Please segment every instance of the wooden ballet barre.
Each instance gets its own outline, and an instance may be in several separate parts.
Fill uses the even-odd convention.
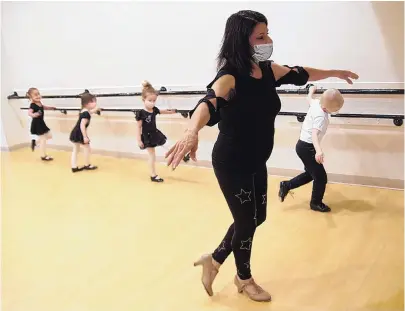
[[[404,115],[372,114],[347,114],[343,113],[341,114],[331,115],[331,117],[342,118],[352,118],[375,119],[389,119],[393,120],[394,125],[399,126],[403,126]],[[138,110],[139,111],[143,109],[137,109],[115,108],[99,108],[102,110],[96,113],[100,116],[102,111],[109,112],[131,112],[135,114]],[[280,111],[278,115],[285,116],[295,116],[298,122],[303,122],[307,113],[301,112],[286,112]],[[80,111],[80,108],[56,108],[55,110],[59,111],[64,114],[67,114],[67,111]],[[177,110],[176,108],[176,112],[180,114],[185,118],[189,118],[188,117],[190,110],[181,110],[183,109]],[[28,110],[28,107],[21,107],[20,110]]]
[[[342,94],[363,95],[404,95],[404,89],[338,89]],[[159,91],[160,95],[170,96],[187,95],[205,95],[206,91],[201,90],[197,91],[167,91],[166,87],[161,87]],[[277,92],[278,94],[291,95],[304,95],[308,94],[309,88],[312,84],[308,84],[307,86],[302,88],[296,89],[278,89]],[[127,93],[105,93],[93,94],[97,97],[128,97],[141,96],[141,92],[129,92]],[[80,98],[80,95],[44,95],[43,98],[52,99]],[[15,92],[7,97],[9,100],[18,99],[26,99],[29,97],[23,96],[19,96],[17,92]],[[314,93],[318,94],[322,94],[326,89],[320,88]],[[85,92],[89,92],[87,89]]]

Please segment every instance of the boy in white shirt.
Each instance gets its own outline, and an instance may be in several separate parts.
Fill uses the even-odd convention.
[[[294,189],[313,181],[313,187],[310,208],[315,211],[324,212],[329,212],[330,208],[322,202],[327,182],[327,175],[323,165],[324,159],[324,155],[320,145],[322,139],[326,132],[329,122],[329,114],[335,114],[342,108],[344,101],[343,97],[337,89],[329,89],[324,92],[318,100],[313,97],[317,87],[312,86],[309,90],[307,99],[310,106],[302,126],[300,138],[296,146],[296,151],[305,166],[305,172],[295,177],[289,181],[282,181],[280,184],[279,197],[282,203],[290,190]]]

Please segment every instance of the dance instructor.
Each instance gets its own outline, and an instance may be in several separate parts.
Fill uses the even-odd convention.
[[[166,154],[167,162],[175,169],[186,154],[191,151],[191,157],[195,162],[198,143],[198,133],[205,125],[212,126],[218,123],[219,134],[212,153],[212,163],[216,177],[232,214],[234,221],[214,252],[203,256],[194,264],[203,266],[202,283],[209,296],[213,295],[212,285],[220,267],[233,251],[237,270],[234,282],[239,292],[243,292],[253,301],[270,301],[272,296],[255,282],[251,275],[250,260],[255,229],[266,220],[267,194],[267,172],[266,163],[272,152],[274,141],[274,125],[275,119],[281,108],[281,102],[275,88],[281,85],[290,84],[300,86],[304,85],[309,81],[316,81],[332,77],[340,78],[352,85],[351,79],[358,79],[357,74],[343,70],[325,70],[296,66],[282,66],[269,60],[273,50],[273,40],[268,36],[267,19],[263,14],[254,11],[244,10],[231,15],[227,21],[221,49],[218,56],[218,72],[215,78],[207,87],[207,93],[190,113],[191,120],[183,137]]]

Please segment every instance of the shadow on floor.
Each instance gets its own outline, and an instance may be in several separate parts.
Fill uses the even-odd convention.
[[[339,213],[343,211],[358,212],[366,212],[371,211],[376,208],[367,202],[360,200],[340,200],[342,201],[328,202],[327,204],[331,209],[331,214],[335,214]],[[285,209],[286,211],[303,210],[310,210],[309,203],[305,202],[306,203],[302,203],[286,207]]]

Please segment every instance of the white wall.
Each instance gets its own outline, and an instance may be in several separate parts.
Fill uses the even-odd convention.
[[[5,132],[3,129],[3,124],[0,124],[0,150],[7,150],[8,148],[8,144],[6,139]]]
[[[157,84],[204,87],[215,73],[215,59],[223,33],[227,16],[241,9],[251,9],[263,12],[268,17],[270,34],[274,40],[275,46],[273,60],[283,64],[298,64],[324,68],[347,68],[358,72],[365,87],[387,87],[386,82],[404,82],[403,65],[403,2],[249,2],[149,2],[2,2],[3,12],[2,32],[8,62],[13,73],[10,79],[11,88],[25,90],[33,84],[43,90],[51,88],[61,89],[68,88],[120,87],[138,85],[143,78]]]
[[[6,16],[8,16],[9,10],[5,7],[5,3],[1,1],[1,71],[1,98],[0,115],[1,119],[0,123],[1,127],[1,144],[0,148],[3,150],[15,147],[27,141],[28,135],[27,131],[24,127],[26,122],[23,120],[21,112],[17,106],[7,100],[7,96],[11,93],[15,86],[12,82],[16,80],[15,78],[18,73],[13,70],[10,61],[14,55],[7,47],[4,34],[7,30],[7,27],[3,27],[7,21]]]

